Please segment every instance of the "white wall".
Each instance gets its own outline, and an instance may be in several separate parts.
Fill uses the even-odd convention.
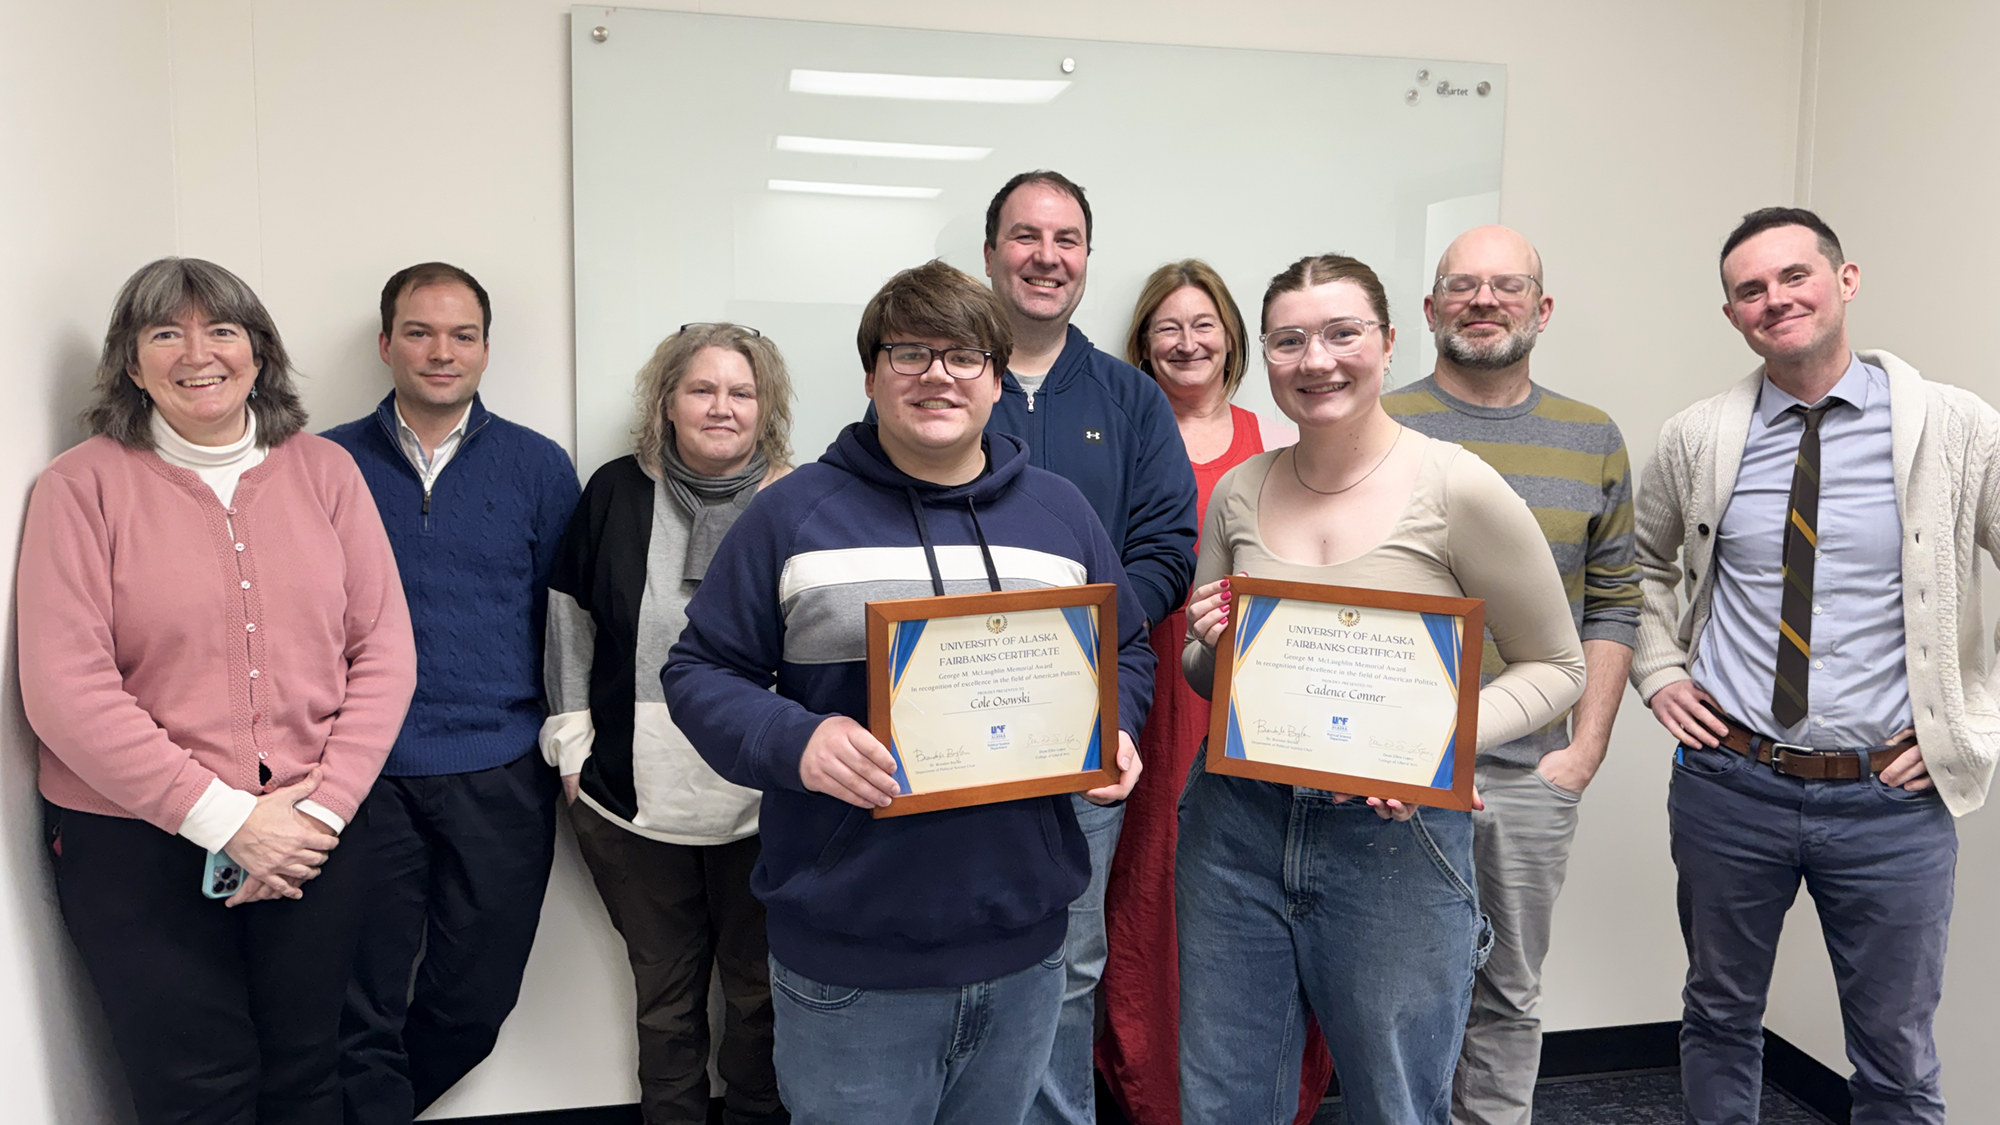
[[[1993,47],[2000,42],[2000,10],[1981,0],[1942,0],[1920,5],[1881,5],[1851,0],[1828,0],[1808,10],[1806,96],[1798,201],[1817,210],[1839,233],[1848,256],[1862,266],[1862,288],[1849,313],[1857,345],[1889,348],[1931,378],[1965,387],[2000,405],[2000,384],[1981,278],[1989,263],[2000,259],[2000,223],[1994,219],[1989,194],[2000,177],[2000,123],[1990,98]],[[1959,821],[1959,871],[1944,1000],[1937,1028],[1947,1099],[1967,1121],[2000,1119],[2000,1073],[1992,1064],[2000,1039],[1992,1014],[2000,1008],[2000,981],[1991,970],[1994,934],[2000,933],[2000,810],[1989,808]],[[1830,967],[1808,907],[1794,909],[1767,1020],[1771,1028],[1847,1074]],[[1995,570],[1986,565],[1988,627],[1993,620]]]
[[[0,702],[0,904],[0,1081],[9,1121],[112,1122],[124,1117],[122,1085],[109,1058],[97,1004],[59,922],[41,829],[34,739],[23,716],[15,672],[12,572],[27,496],[45,461],[80,437],[74,418],[84,401],[112,294],[134,267],[174,245],[173,145],[166,105],[170,73],[160,45],[167,33],[168,6],[161,0],[114,0],[99,6],[88,28],[56,6],[29,0],[5,0],[0,5],[0,334],[12,357],[5,408],[0,410],[0,546],[8,560]]]
[[[7,504],[17,504],[36,466],[65,441],[74,385],[118,277],[160,249],[213,256],[259,286],[304,370],[316,424],[356,417],[388,388],[373,351],[375,292],[393,269],[436,256],[471,268],[495,295],[495,350],[485,389],[495,410],[572,441],[567,6],[557,0],[352,0],[315,6],[260,0],[165,0],[116,8],[118,34],[64,42],[57,18],[11,0],[8,46],[32,63],[1,78],[46,97],[65,51],[88,58],[90,74],[147,75],[128,114],[100,123],[35,121],[42,135],[84,137],[21,189],[4,178],[7,238],[15,239],[14,198],[57,197],[69,224],[22,273],[33,300],[0,302],[0,317],[70,302],[29,318],[46,352],[31,360],[41,397],[6,418]],[[1503,7],[1453,0],[1412,7],[1345,0],[1253,0],[1218,20],[1212,3],[1122,0],[1060,8],[953,0],[728,1],[657,7],[932,28],[1506,62],[1510,79],[1502,218],[1540,243],[1558,310],[1535,369],[1541,381],[1612,411],[1642,463],[1665,416],[1749,369],[1752,360],[1719,315],[1713,256],[1730,224],[1751,207],[1791,200],[1804,179],[1871,271],[1857,321],[1897,325],[1891,345],[1932,370],[1977,368],[1945,348],[1975,349],[1970,333],[1916,332],[1898,300],[1920,313],[1908,239],[1890,237],[1949,204],[1899,206],[1982,182],[1959,166],[1899,182],[1860,138],[1967,162],[1978,157],[1879,124],[1880,115],[1910,112],[1914,82],[1934,84],[1935,139],[1956,141],[1950,115],[1975,113],[1933,68],[1922,38],[1858,3],[1829,7],[1826,58],[1853,58],[1861,45],[1901,44],[1897,63],[1846,102],[1801,78],[1808,3],[1705,0],[1647,6],[1528,0]],[[1588,797],[1549,965],[1545,1019],[1555,1029],[1677,1019],[1682,965],[1663,821],[1668,748],[1646,712],[1629,698],[1609,762]],[[564,850],[522,1003],[495,1057],[438,1108],[455,1115],[628,1101],[633,1094],[623,958],[571,850]],[[4,788],[12,909],[0,923],[0,973],[41,982],[59,974],[65,956],[31,847],[28,742],[10,702]],[[1952,1082],[1972,1079],[1974,1045],[1993,1041],[1955,998],[1944,1027]],[[77,1051],[53,1061],[43,1049],[0,1056],[34,1088],[74,1088]],[[1818,89],[1817,118],[1877,122],[1867,130],[1808,129],[1811,177],[1797,164],[1802,89]],[[118,162],[130,197],[94,194],[105,137],[151,158]],[[1133,146],[1136,161],[1199,158],[1199,137]],[[1961,928],[1994,913],[1969,878],[1961,882]],[[1974,0],[1958,0],[1924,26],[1991,20]],[[1939,34],[1970,83],[1976,35]],[[1979,290],[1960,281],[1938,305],[1963,323]],[[1774,1028],[1809,1043],[1818,1027],[1774,1007]],[[1858,183],[1852,218],[1837,206],[1831,165]],[[52,1092],[48,1120],[98,1121],[91,1106],[57,1106]],[[1327,118],[1324,107],[1275,105],[1306,128]],[[57,977],[45,1007],[66,1014],[71,989]],[[149,238],[82,228],[104,216]],[[0,178],[17,173],[11,134],[0,149]],[[1967,821],[1967,856],[1995,846]],[[1783,971],[1813,971],[1792,941]],[[161,117],[163,90],[171,90],[171,149]],[[1421,331],[1417,309],[1396,309],[1407,330]],[[79,247],[103,268],[79,272]],[[1954,280],[1981,259],[1954,259]]]

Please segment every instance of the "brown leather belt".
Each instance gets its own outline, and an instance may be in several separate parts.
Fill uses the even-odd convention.
[[[1908,748],[1910,740],[1886,746],[1869,748],[1867,754],[1868,774],[1860,771],[1860,756],[1854,749],[1819,750],[1776,741],[1753,731],[1726,715],[1720,715],[1728,728],[1728,733],[1720,738],[1720,746],[1772,767],[1778,774],[1810,780],[1854,780],[1880,773]]]

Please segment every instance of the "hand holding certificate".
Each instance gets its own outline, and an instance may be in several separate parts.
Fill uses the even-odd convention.
[[[894,758],[894,779],[902,795],[874,813],[880,817],[1100,788],[1118,783],[1116,586],[1096,584],[1083,586],[868,602],[869,729]]]
[[[1233,603],[1218,645],[1206,769],[1215,772],[1365,796],[1458,809],[1472,808],[1472,759],[1476,744],[1483,601],[1236,577],[1229,580]]]

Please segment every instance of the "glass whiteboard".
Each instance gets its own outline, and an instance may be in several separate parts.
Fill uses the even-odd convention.
[[[794,460],[810,462],[866,405],[854,339],[863,304],[892,273],[938,256],[983,279],[984,211],[993,193],[1017,171],[1055,168],[1086,188],[1095,218],[1086,292],[1073,322],[1103,349],[1120,355],[1143,278],[1163,262],[1197,256],[1220,270],[1248,321],[1253,357],[1237,403],[1272,410],[1254,339],[1264,286],[1298,256],[1337,250],[1361,258],[1383,274],[1400,334],[1392,378],[1405,383],[1429,372],[1431,343],[1420,310],[1438,252],[1463,228],[1498,220],[1506,72],[1493,64],[1051,39],[582,6],[571,9],[578,462],[583,473],[630,450],[634,375],[661,339],[686,322],[728,320],[758,328],[784,352],[795,386]]]

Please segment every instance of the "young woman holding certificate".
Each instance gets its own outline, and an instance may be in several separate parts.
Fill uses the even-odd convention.
[[[1444,1125],[1476,963],[1490,939],[1474,893],[1469,814],[1210,773],[1196,767],[1183,800],[1176,884],[1182,992],[1182,1117],[1190,1125],[1292,1119],[1307,1015],[1319,1014],[1335,1063],[1349,1125]],[[1261,340],[1276,403],[1301,429],[1299,444],[1253,457],[1220,481],[1206,512],[1183,664],[1190,686],[1206,697],[1212,692],[1216,645],[1230,621],[1229,574],[1485,600],[1485,620],[1508,666],[1479,692],[1478,742],[1505,742],[1559,717],[1581,692],[1585,665],[1559,577],[1534,517],[1498,473],[1463,448],[1403,429],[1378,404],[1395,343],[1383,286],[1371,268],[1349,257],[1304,258],[1273,279],[1264,299]]]

